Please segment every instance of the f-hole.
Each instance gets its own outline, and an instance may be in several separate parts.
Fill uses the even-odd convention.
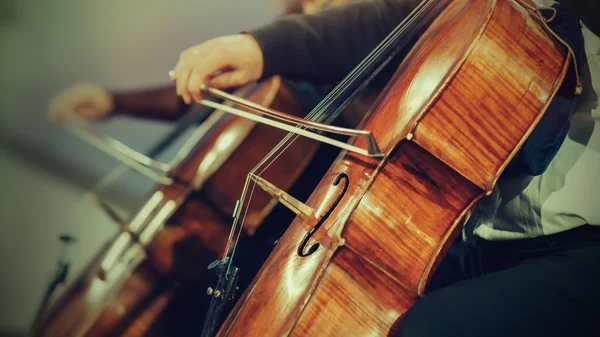
[[[349,176],[345,173],[340,173],[335,179],[332,186],[337,186],[343,179],[344,183],[342,190],[334,202],[322,218],[318,222],[305,236],[302,242],[298,248],[298,255],[302,257],[308,256],[312,254],[319,248],[320,244],[316,242],[307,249],[306,247],[309,241],[316,232],[323,224],[333,212],[337,206],[341,201],[343,197],[346,193],[349,185]]]

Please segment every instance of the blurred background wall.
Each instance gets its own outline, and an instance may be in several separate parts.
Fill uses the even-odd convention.
[[[69,85],[85,80],[102,85],[114,91],[167,85],[167,73],[176,63],[180,51],[212,37],[238,32],[269,21],[274,16],[274,7],[270,0],[147,0],[143,1],[123,0],[88,1],[74,0],[0,0],[0,175],[2,182],[0,201],[0,336],[22,336],[28,330],[61,253],[58,235],[68,233],[79,239],[72,249],[69,281],[73,280],[99,249],[117,230],[117,226],[85,193],[117,165],[116,161],[76,138],[59,126],[50,124],[45,118],[47,102],[50,96]],[[98,125],[105,132],[144,152],[172,130],[173,124],[118,117]],[[154,186],[145,179],[131,172],[131,179],[121,179],[113,196],[126,209],[131,211]]]

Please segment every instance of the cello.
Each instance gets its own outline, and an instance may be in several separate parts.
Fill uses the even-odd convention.
[[[143,336],[151,332],[157,320],[167,307],[181,283],[195,282],[208,276],[205,265],[223,252],[230,226],[229,215],[233,210],[244,179],[244,172],[250,170],[286,133],[269,131],[266,126],[235,116],[229,115],[217,109],[197,128],[191,147],[181,153],[185,156],[171,171],[156,176],[159,183],[156,190],[114,239],[101,251],[87,268],[54,303],[34,328],[33,336],[47,337],[56,336]],[[277,76],[260,83],[245,86],[235,93],[262,105],[290,109],[299,116],[304,115],[306,109]],[[310,140],[298,145],[296,152],[282,158],[281,165],[274,166],[273,179],[290,188],[310,162],[318,147],[317,143]],[[256,200],[245,233],[250,236],[254,234],[276,204],[266,192]],[[193,249],[179,248],[179,242],[192,238]],[[150,162],[150,168],[161,167],[156,163]],[[173,250],[182,251],[177,257]],[[95,134],[96,139],[102,139],[101,135]],[[119,151],[112,154],[120,158]],[[142,171],[153,177],[152,172]]]
[[[492,191],[499,177],[533,131],[554,96],[561,89],[572,63],[579,93],[581,89],[573,50],[549,28],[541,10],[524,0],[471,0],[429,1],[424,2],[380,44],[309,116],[311,120],[301,121],[280,112],[257,108],[282,122],[270,124],[281,129],[284,123],[301,125],[273,151],[277,155],[301,135],[339,146],[343,150],[305,203],[295,200],[295,209],[303,209],[294,220],[246,291],[219,328],[220,304],[231,299],[227,296],[214,298],[203,336],[391,336],[397,329],[405,313],[424,292],[429,279],[476,203]],[[337,112],[380,66],[426,22],[431,24],[406,57],[357,130],[335,128],[318,123],[325,114]],[[309,129],[350,134],[354,136],[349,143],[335,143],[314,134]],[[254,174],[248,178],[248,185],[256,184],[270,190],[276,189],[266,179]],[[217,286],[227,294],[227,271],[223,271]],[[244,220],[243,210],[239,215],[238,227]],[[231,113],[245,115],[230,108]],[[216,91],[205,86],[207,93]]]

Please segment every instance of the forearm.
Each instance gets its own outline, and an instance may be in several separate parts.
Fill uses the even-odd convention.
[[[322,83],[336,83],[346,75],[372,50],[419,4],[422,0],[366,0],[322,11],[312,15],[294,15],[279,19],[272,23],[249,32],[258,42],[263,52],[264,62],[264,70],[263,77],[279,74],[288,77]]]
[[[112,93],[114,100],[114,114],[145,118],[168,120],[173,120],[178,118],[186,111],[188,107],[176,93],[174,85],[165,87],[138,91],[126,92]]]

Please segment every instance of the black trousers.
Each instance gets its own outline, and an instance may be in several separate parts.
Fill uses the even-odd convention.
[[[401,323],[397,337],[448,337],[452,336],[471,337],[553,337],[575,337],[600,336],[600,226],[584,226],[566,232],[539,238],[506,242],[491,242],[483,240],[469,243],[458,240],[440,265],[427,289],[427,294],[410,309]]]

